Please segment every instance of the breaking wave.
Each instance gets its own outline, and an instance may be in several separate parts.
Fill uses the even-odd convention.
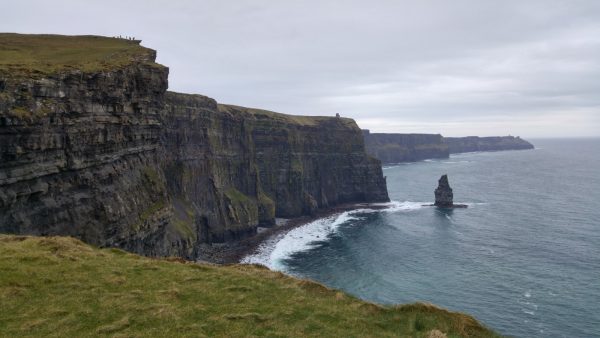
[[[309,250],[317,246],[339,230],[340,226],[362,218],[361,215],[380,212],[387,213],[403,212],[421,209],[427,204],[431,204],[431,202],[403,202],[393,201],[388,203],[370,204],[375,208],[362,208],[349,211],[316,220],[293,229],[285,233],[277,235],[267,240],[261,244],[255,252],[243,258],[240,263],[249,264],[260,264],[268,267],[273,270],[282,271],[286,271],[285,260],[289,258],[295,253]]]

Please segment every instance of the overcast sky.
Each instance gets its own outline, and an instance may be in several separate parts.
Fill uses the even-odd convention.
[[[520,135],[524,137],[575,136],[600,136],[600,0],[530,1],[525,0],[353,1],[288,1],[280,0],[258,1],[161,1],[1,0],[0,31],[26,33],[129,35],[143,40],[143,45],[158,50],[158,62],[170,67],[170,90],[208,95],[221,102],[267,109],[291,114],[332,115],[336,113],[356,119],[360,126],[376,132],[410,132],[441,133],[446,136],[485,135]]]

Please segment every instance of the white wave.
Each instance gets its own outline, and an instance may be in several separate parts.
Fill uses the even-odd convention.
[[[411,165],[419,162],[401,162],[403,163],[390,164],[383,166],[382,165],[382,170],[386,170],[400,167],[408,165]]]
[[[464,160],[460,160],[462,161],[444,161],[441,163],[453,164],[466,163],[470,163],[473,161]]]
[[[531,293],[532,292],[529,291],[525,292],[524,296],[527,298],[530,298],[531,297]]]
[[[258,264],[270,267],[270,255],[278,241],[280,241],[284,236],[284,234],[279,234],[268,239],[261,243],[255,252],[251,254],[246,256],[240,260],[240,263],[245,264]]]
[[[522,309],[523,312],[527,314],[532,315],[532,316],[536,314],[535,313],[534,311],[530,311],[525,309]]]
[[[338,231],[341,225],[351,221],[361,219],[360,214],[364,214],[380,212],[390,213],[417,210],[423,207],[428,202],[403,202],[394,201],[386,203],[380,203],[374,204],[372,206],[387,207],[383,209],[374,209],[366,208],[353,210],[316,220],[291,230],[286,233],[275,236],[262,243],[255,252],[243,258],[239,263],[250,264],[260,264],[268,267],[273,270],[281,271],[285,271],[286,267],[284,261],[289,258],[295,253],[309,250],[315,247],[330,236]]]
[[[482,205],[487,205],[490,203],[480,202],[455,202],[455,204],[463,204],[469,206],[467,207],[472,207]]]
[[[433,202],[416,202],[406,201],[402,202],[398,201],[392,201],[385,203],[375,203],[370,205],[378,207],[386,207],[383,209],[359,209],[358,212],[381,212],[392,213],[400,211],[406,211],[417,210],[422,208],[427,205],[433,204]]]
[[[293,253],[305,251],[315,247],[318,243],[337,231],[340,225],[352,220],[359,219],[355,214],[361,209],[357,209],[317,220],[293,229],[286,233],[269,240],[261,245],[255,253],[245,257],[241,261],[241,263],[256,264],[262,264],[274,270],[283,271],[285,270],[284,260],[290,257]]]
[[[518,301],[518,303],[525,306],[530,308],[534,310],[538,310],[538,305],[532,302],[526,301]]]

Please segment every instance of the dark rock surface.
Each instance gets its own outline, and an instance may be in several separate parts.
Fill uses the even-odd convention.
[[[447,174],[441,176],[438,182],[438,187],[434,190],[435,197],[435,201],[434,206],[442,208],[465,208],[468,206],[461,204],[453,204],[453,193],[452,189],[449,184]]]
[[[363,134],[365,138],[365,146],[368,154],[379,159],[384,163],[393,163],[410,162],[436,158],[449,158],[449,152],[448,146],[443,141],[443,137],[438,134],[421,134],[371,133],[367,130],[363,130]]]
[[[435,190],[435,206],[442,207],[451,207],[453,204],[453,193],[451,188],[449,184],[447,175],[442,175],[438,182],[438,186]]]
[[[154,52],[149,59],[132,59],[130,64],[99,72],[84,72],[74,69],[52,75],[29,77],[0,74],[0,232],[41,235],[70,235],[99,246],[114,246],[145,255],[196,258],[199,244],[231,241],[254,235],[259,224],[266,226],[274,224],[275,217],[297,217],[343,203],[389,201],[380,161],[366,155],[361,131],[352,119],[331,117],[299,117],[239,107],[219,105],[209,97],[166,92],[168,69],[154,63]]]
[[[533,145],[527,141],[519,137],[507,136],[485,137],[469,136],[467,137],[444,137],[444,142],[448,145],[450,153],[459,153],[481,151],[491,151],[514,150],[534,149]]]

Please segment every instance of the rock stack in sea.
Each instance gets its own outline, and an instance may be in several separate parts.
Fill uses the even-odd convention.
[[[460,204],[453,204],[453,193],[452,189],[449,184],[447,174],[441,176],[438,182],[438,186],[435,190],[435,201],[434,205],[441,208],[466,208],[466,205]]]

